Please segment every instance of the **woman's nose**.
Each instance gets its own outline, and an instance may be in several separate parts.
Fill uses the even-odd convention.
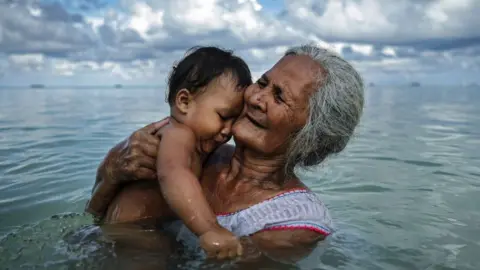
[[[250,107],[256,109],[260,110],[263,112],[267,111],[266,110],[266,103],[265,101],[267,92],[265,88],[261,88],[255,85],[253,85],[246,91],[250,90],[251,92],[250,93],[245,100]]]

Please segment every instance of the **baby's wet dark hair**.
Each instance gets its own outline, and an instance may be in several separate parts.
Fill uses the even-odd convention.
[[[246,63],[240,58],[234,55],[232,51],[224,50],[217,47],[210,46],[208,47],[194,47],[187,51],[186,55],[177,65],[173,67],[168,80],[168,90],[167,101],[170,105],[174,104],[175,98],[178,92],[184,88],[188,90],[192,94],[198,93],[198,91],[223,74],[227,74],[237,80],[237,87],[244,89],[252,83],[251,73]]]

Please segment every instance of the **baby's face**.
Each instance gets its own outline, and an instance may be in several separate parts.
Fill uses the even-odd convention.
[[[237,81],[229,75],[222,75],[208,85],[204,92],[195,97],[193,106],[190,114],[188,126],[193,130],[200,143],[202,152],[209,153],[222,144],[226,143],[231,137],[231,132],[232,124],[241,113],[243,108],[244,89],[238,89],[236,85]]]

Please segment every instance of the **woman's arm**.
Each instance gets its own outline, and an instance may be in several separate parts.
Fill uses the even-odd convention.
[[[102,219],[110,203],[117,193],[122,184],[132,181],[139,180],[156,180],[156,172],[155,165],[158,145],[160,141],[160,137],[156,134],[161,128],[168,124],[168,119],[166,118],[160,121],[150,124],[143,128],[136,131],[128,138],[115,146],[109,152],[98,168],[95,183],[92,192],[92,196],[86,205],[85,211],[92,214],[97,218]]]
[[[107,174],[105,163],[109,156],[107,156],[101,163],[98,168],[94,185],[92,189],[92,195],[90,199],[86,205],[85,211],[93,215],[95,218],[102,219],[110,202],[116,194],[118,190],[118,186],[112,177]]]
[[[319,242],[324,240],[327,236],[314,231],[302,229],[297,229],[293,230],[262,231],[255,234],[250,237],[250,249],[255,248],[263,255],[277,261],[287,263],[294,263],[308,256],[316,247]]]

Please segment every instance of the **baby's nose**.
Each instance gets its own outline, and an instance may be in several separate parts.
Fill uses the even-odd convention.
[[[221,129],[221,133],[222,135],[227,137],[231,135],[232,123],[234,121],[230,120],[226,122],[225,123],[225,124],[222,130]]]
[[[231,134],[231,128],[225,127],[226,128],[222,129],[221,134],[226,137],[230,136]]]

